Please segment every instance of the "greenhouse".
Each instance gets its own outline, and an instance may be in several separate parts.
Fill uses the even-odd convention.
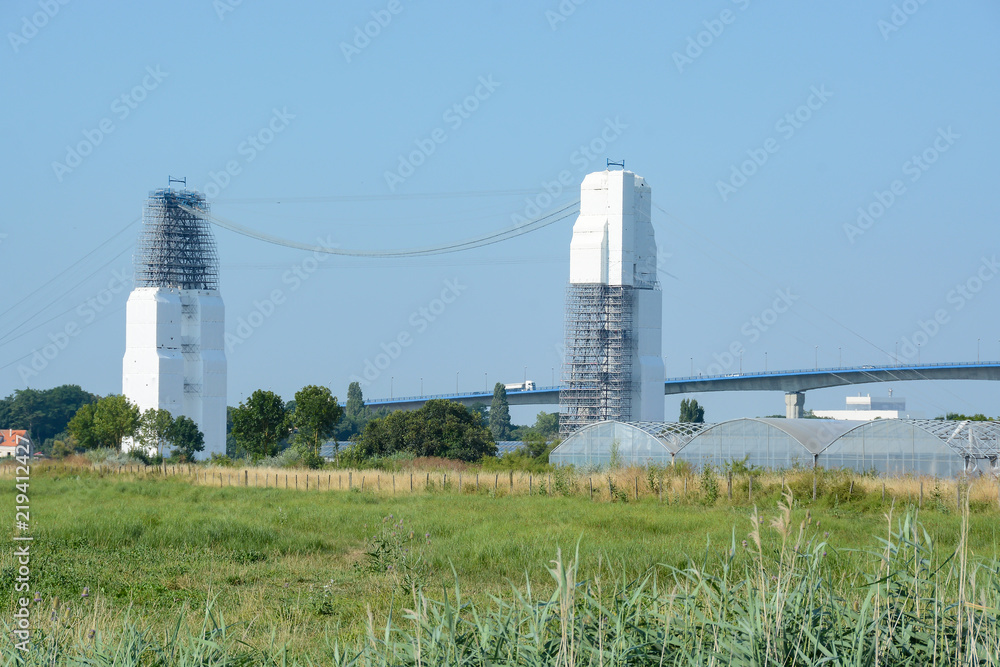
[[[746,418],[715,424],[626,422],[605,421],[590,425],[575,432],[551,452],[550,463],[582,466],[670,464],[683,460],[699,467],[706,465],[718,466],[733,461],[746,461],[747,465],[770,469],[814,467],[838,468],[889,475],[913,474],[945,477],[963,474],[1000,474],[1000,424],[993,422],[926,420],[886,420],[862,421],[763,418],[754,419]]]

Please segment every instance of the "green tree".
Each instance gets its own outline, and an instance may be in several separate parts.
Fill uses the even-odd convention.
[[[236,458],[238,453],[239,447],[232,432],[233,424],[233,416],[237,408],[231,406],[227,406],[227,417],[226,440],[226,455],[231,458]]]
[[[553,413],[539,412],[536,418],[536,422],[533,428],[537,432],[547,438],[551,438],[557,436],[559,431],[559,417],[558,413]]]
[[[136,436],[140,421],[140,409],[123,395],[109,395],[93,403],[82,405],[66,427],[69,432],[84,449],[103,447],[121,450],[123,439]]]
[[[484,424],[489,424],[489,412],[490,406],[481,402],[477,402],[468,407],[470,410],[479,414]]]
[[[349,440],[357,436],[363,429],[365,425],[372,417],[371,410],[365,406],[361,387],[359,382],[355,381],[349,384],[347,395],[347,402],[344,408],[344,414],[337,426],[334,433],[334,438],[339,441]]]
[[[29,436],[35,445],[40,447],[45,442],[65,432],[69,422],[83,405],[96,402],[100,397],[83,390],[78,385],[63,385],[51,389],[43,390],[25,389],[16,391],[11,395],[0,401],[0,424],[3,428],[24,429],[29,430]]]
[[[547,454],[549,448],[546,436],[534,429],[530,429],[523,438],[524,445],[524,449],[531,458],[537,459]]]
[[[168,436],[172,447],[171,455],[179,457],[182,462],[190,462],[194,460],[196,453],[204,450],[204,436],[194,421],[183,415],[172,421]]]
[[[680,409],[679,422],[704,423],[704,408],[698,404],[697,399],[682,399]]]
[[[346,415],[350,417],[357,417],[362,416],[365,411],[365,407],[362,390],[359,382],[354,381],[349,384],[347,395],[347,400],[345,406]]]
[[[121,451],[123,439],[134,437],[137,433],[140,421],[140,409],[123,395],[110,395],[99,400],[96,404],[93,425],[99,441],[104,446]]]
[[[495,384],[493,396],[489,412],[489,429],[494,441],[500,441],[509,440],[511,435],[511,424],[508,401],[505,388],[503,384],[499,382]]]
[[[67,430],[80,447],[85,450],[95,449],[101,446],[97,433],[94,427],[94,421],[97,403],[90,403],[80,407],[75,415],[69,422],[67,426]]]
[[[333,435],[336,427],[343,414],[343,410],[329,388],[309,384],[295,394],[295,408],[291,421],[298,430],[296,441],[312,454],[314,460],[319,457],[321,443]],[[339,463],[339,447],[335,446],[335,451]]]
[[[274,392],[258,389],[251,394],[247,401],[234,410],[232,432],[239,446],[252,460],[256,461],[264,457],[276,455],[278,448],[278,443],[287,436],[289,428],[289,420],[284,401]]]
[[[75,453],[75,451],[72,445],[73,439],[71,438],[65,440],[58,439],[54,441],[51,451],[51,455],[55,458],[59,459],[64,458]]]
[[[540,438],[545,441],[550,440],[558,435],[558,413],[547,413],[543,411],[537,414],[534,426],[517,426],[512,428],[510,436],[510,440],[519,440],[526,441],[530,438],[536,440]]]
[[[961,421],[993,421],[993,418],[988,417],[981,413],[968,416],[960,413],[948,412],[945,417],[938,417],[934,419],[938,420]]]
[[[155,450],[158,455],[163,456],[164,452],[170,441],[170,433],[174,423],[174,419],[170,412],[164,409],[149,408],[142,413],[139,424],[137,440],[144,448]]]
[[[355,454],[360,458],[384,457],[397,452],[407,452],[419,457],[441,457],[475,462],[484,456],[496,456],[496,446],[478,414],[455,402],[443,400],[430,400],[417,411],[396,411],[384,417],[374,419],[367,424],[354,447]]]

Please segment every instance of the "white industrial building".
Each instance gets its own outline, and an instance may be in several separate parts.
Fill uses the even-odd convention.
[[[651,220],[651,190],[642,177],[624,169],[587,174],[581,187],[580,214],[573,227],[570,255],[570,283],[567,294],[566,319],[566,352],[560,402],[560,425],[564,436],[587,424],[608,420],[662,421],[664,417],[664,366],[661,353],[662,321],[662,296],[657,279],[657,248]]]
[[[135,287],[127,302],[126,327],[126,349],[123,362],[123,394],[144,411],[151,408],[166,409],[175,417],[185,415],[197,423],[205,438],[205,449],[197,457],[203,459],[226,452],[227,366],[224,345],[225,308],[218,288],[218,263],[214,239],[208,223],[199,213],[208,210],[204,196],[199,193],[168,188],[152,192],[143,213],[143,225],[135,258]]]
[[[874,397],[870,395],[846,396],[846,410],[813,410],[815,417],[843,420],[866,421],[877,419],[903,419],[913,416],[906,413],[906,402],[904,397],[892,396],[891,388],[887,397]]]

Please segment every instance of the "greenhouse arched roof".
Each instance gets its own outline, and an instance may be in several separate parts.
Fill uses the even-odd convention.
[[[809,419],[745,418],[713,424],[662,422],[599,422],[580,429],[553,450],[549,460],[556,464],[605,464],[614,459],[623,463],[638,464],[672,462],[676,457],[697,464],[720,465],[731,460],[745,460],[751,465],[774,468],[801,465],[853,468],[859,471],[877,470],[881,472],[950,475],[983,468],[1000,470],[1000,422],[925,420],[885,420],[863,421]]]

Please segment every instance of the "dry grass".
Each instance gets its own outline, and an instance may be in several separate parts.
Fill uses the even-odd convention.
[[[398,471],[339,469],[238,468],[195,465],[141,466],[95,466],[80,456],[33,464],[34,468],[67,475],[82,469],[132,479],[171,477],[202,486],[272,488],[314,492],[360,492],[386,496],[448,492],[488,494],[492,496],[531,495],[587,496],[596,502],[624,502],[653,499],[663,502],[706,502],[703,476],[670,468],[627,467],[605,472],[581,472],[565,469],[542,474],[519,471],[481,471],[461,462],[453,462],[450,469],[437,459],[419,459],[414,466]],[[1000,508],[1000,479],[989,477],[947,479],[915,476],[879,478],[842,471],[803,470],[780,473],[756,473],[752,475],[715,475],[718,497],[708,504],[750,505],[780,498],[783,489],[791,488],[800,500],[826,499],[836,503],[867,501],[923,506],[929,502],[958,511],[965,496],[975,509]],[[14,466],[0,466],[0,477],[14,477]]]

